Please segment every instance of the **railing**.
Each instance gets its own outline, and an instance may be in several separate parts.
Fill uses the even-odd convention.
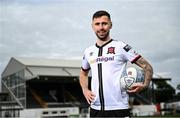
[[[16,118],[14,117],[19,117],[20,115],[20,110],[22,110],[22,109],[18,104],[16,101],[11,101],[13,100],[8,99],[9,95],[8,93],[0,93],[0,118],[10,117],[8,118],[12,117]]]
[[[9,117],[9,118],[12,117],[19,117],[20,115],[20,110],[22,110],[22,108],[20,108],[18,104],[17,103],[17,102],[4,101],[0,101],[0,118]]]
[[[12,97],[15,101],[15,103],[16,101],[22,110],[24,107],[22,104],[14,94],[10,89],[3,81],[4,80],[1,81],[2,83],[6,88]]]

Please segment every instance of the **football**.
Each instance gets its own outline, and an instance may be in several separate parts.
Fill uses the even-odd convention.
[[[125,89],[130,89],[132,86],[136,81],[137,80],[133,77],[123,76],[125,77],[123,77],[120,79],[121,87]]]
[[[121,87],[125,89],[130,89],[132,86],[136,81],[137,76],[137,72],[136,68],[132,67],[130,67],[126,69],[126,76],[121,77],[120,80]]]

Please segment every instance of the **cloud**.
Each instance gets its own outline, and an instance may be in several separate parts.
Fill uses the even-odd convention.
[[[35,57],[40,57],[49,58],[65,56],[82,56],[84,49],[95,42],[96,38],[91,28],[91,19],[92,15],[95,11],[103,9],[108,10],[111,14],[113,24],[113,28],[111,32],[112,38],[123,41],[130,44],[133,47],[141,54],[151,62],[154,68],[155,72],[167,77],[172,77],[172,83],[175,85],[180,82],[179,76],[180,64],[179,66],[180,55],[178,51],[180,47],[178,42],[180,38],[179,31],[180,33],[180,21],[179,23],[180,15],[180,0],[160,0],[150,1],[136,0],[138,1],[130,0],[114,0],[110,1],[96,0],[88,1],[77,0],[37,0],[1,0],[0,19],[0,33],[2,34],[0,37],[0,73],[4,69],[10,57],[14,56]]]

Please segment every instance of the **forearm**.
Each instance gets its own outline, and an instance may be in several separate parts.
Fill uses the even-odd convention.
[[[145,69],[144,67],[144,77],[145,79],[144,84],[147,88],[148,87],[153,75],[153,70],[151,66],[152,65],[147,64],[149,65],[146,65]]]
[[[85,71],[81,70],[80,73],[80,84],[84,95],[86,99],[89,104],[93,101],[96,95],[91,91],[88,89],[88,71]]]
[[[137,65],[141,67],[144,71],[144,86],[147,87],[148,87],[153,75],[153,68],[152,67],[145,59],[141,58],[136,62]]]
[[[88,72],[84,72],[82,69],[80,72],[80,84],[83,91],[87,89],[88,89]]]

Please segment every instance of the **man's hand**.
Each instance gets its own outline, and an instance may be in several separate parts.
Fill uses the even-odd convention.
[[[84,88],[83,93],[89,105],[95,98],[95,94],[91,91],[89,89],[85,89]]]
[[[146,88],[146,86],[144,84],[140,83],[134,83],[130,89],[126,91],[128,91],[130,93],[138,93]]]
[[[95,98],[95,94],[91,91],[88,89],[88,74],[89,70],[87,71],[83,71],[81,68],[80,75],[80,84],[82,88],[83,93],[89,105]]]

